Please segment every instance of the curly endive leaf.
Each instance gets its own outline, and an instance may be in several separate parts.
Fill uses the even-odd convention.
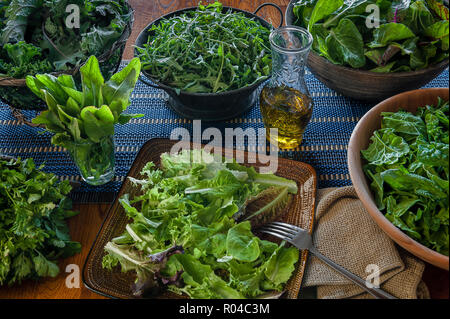
[[[427,0],[427,5],[432,9],[434,13],[444,20],[449,20],[449,8],[444,5],[444,4],[439,2],[435,0]]]

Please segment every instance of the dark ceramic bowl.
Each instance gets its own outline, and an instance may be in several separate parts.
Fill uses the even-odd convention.
[[[219,93],[195,93],[181,92],[179,93],[173,88],[157,81],[149,72],[143,69],[142,74],[153,82],[150,82],[141,76],[141,81],[152,87],[164,90],[169,96],[169,106],[177,113],[185,118],[192,119],[199,119],[205,121],[219,121],[234,118],[245,112],[255,104],[258,98],[258,88],[265,80],[260,81],[252,85],[235,90]],[[197,7],[193,7],[176,11],[168,14],[154,21],[144,28],[139,35],[134,46],[141,47],[147,43],[149,35],[151,37],[151,29],[153,25],[158,25],[161,20],[171,18],[189,11],[197,10]],[[248,17],[259,21],[262,25],[270,30],[272,27],[268,22],[256,15],[263,7],[272,6],[276,8],[281,14],[281,26],[284,21],[283,12],[277,5],[270,3],[266,3],[257,8],[255,12],[253,13],[234,8],[227,7],[223,7],[224,12],[230,10],[234,12],[242,12]],[[138,56],[137,49],[134,56]]]

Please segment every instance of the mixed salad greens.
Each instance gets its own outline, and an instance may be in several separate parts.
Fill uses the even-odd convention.
[[[66,181],[58,183],[57,176],[40,171],[43,167],[36,168],[32,159],[21,160],[9,159],[0,159],[0,285],[19,283],[26,279],[35,279],[48,276],[54,277],[60,272],[57,263],[57,259],[68,257],[80,252],[82,246],[77,242],[71,241],[68,228],[65,220],[77,214],[70,210],[72,205],[71,201],[67,196],[71,189],[70,184]]]
[[[371,186],[378,207],[392,223],[408,235],[431,249],[448,256],[449,252],[449,102],[440,100],[437,106],[427,106],[419,109],[416,115],[409,112],[401,111],[394,113],[382,113],[382,128],[374,133],[371,144],[367,150],[362,151],[362,156],[369,162],[364,168],[366,174],[371,181]]]
[[[121,36],[127,24],[132,18],[132,13],[125,0],[0,0],[0,77],[24,78],[28,74],[32,74],[69,70],[92,55],[99,56],[110,48]],[[65,11],[68,5],[75,5],[79,7],[80,21],[79,28],[70,28],[65,24],[70,12]]]
[[[449,9],[443,5],[442,1],[430,0],[300,0],[294,6],[295,24],[307,28],[312,34],[314,39],[313,50],[333,63],[338,65],[384,73],[389,72],[405,72],[423,69],[449,58]],[[379,20],[375,15],[379,12]]]
[[[127,225],[123,235],[114,239],[105,246],[106,255],[103,260],[103,267],[111,269],[119,264],[124,272],[135,271],[137,275],[134,291],[136,296],[153,296],[166,289],[177,294],[185,294],[192,298],[253,298],[268,292],[281,291],[293,272],[300,255],[296,248],[261,240],[252,233],[252,229],[277,218],[288,209],[293,194],[297,193],[296,182],[269,174],[259,174],[252,168],[248,168],[233,162],[218,161],[210,154],[199,150],[185,151],[176,154],[162,154],[161,159],[161,169],[156,168],[154,162],[149,162],[142,171],[142,179],[129,178],[137,189],[132,199],[128,194],[120,198],[120,203],[133,222]]]
[[[147,43],[141,48],[136,48],[143,63],[143,67],[153,78],[162,83],[181,91],[192,93],[218,93],[246,87],[269,77],[271,73],[271,50],[268,46],[270,31],[254,19],[246,17],[244,13],[229,11],[223,11],[222,3],[217,2],[205,6],[200,4],[197,10],[187,12],[168,19],[163,20],[149,29],[150,35]]]

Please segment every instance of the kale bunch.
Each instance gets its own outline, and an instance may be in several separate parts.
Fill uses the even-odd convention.
[[[0,5],[0,76],[5,77],[23,78],[27,75],[55,71],[62,71],[70,69],[78,65],[92,55],[99,56],[110,48],[121,36],[127,24],[132,18],[132,12],[127,5],[127,0],[112,1],[108,0],[3,0]],[[67,24],[67,21],[72,22],[71,15],[72,11],[67,9],[69,5],[75,5],[79,10],[79,27]]]
[[[368,162],[364,169],[366,174],[371,182],[371,187],[378,207],[392,223],[408,235],[431,249],[448,256],[449,252],[449,103],[441,100],[436,106],[428,106],[420,108],[416,114],[403,111],[394,113],[388,112],[382,113],[382,128],[374,133],[371,144],[367,150],[362,151],[362,155]]]

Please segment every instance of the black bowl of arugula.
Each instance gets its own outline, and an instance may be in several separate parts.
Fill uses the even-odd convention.
[[[74,75],[76,82],[80,84],[79,68],[90,56],[94,55],[98,58],[103,75],[108,79],[119,68],[126,42],[131,33],[134,17],[134,12],[127,0],[49,0],[45,1],[23,0],[5,0],[0,3],[0,99],[5,103],[16,109],[33,110],[45,110],[47,106],[28,89],[25,79],[28,75],[47,74],[57,76],[63,73]]]
[[[443,1],[429,0],[396,1],[386,0],[359,0],[351,1],[337,0],[333,1],[323,0],[291,0],[286,12],[287,25],[298,25],[309,29],[314,39],[313,47],[308,62],[309,69],[319,80],[332,89],[346,96],[362,100],[378,102],[394,95],[426,85],[449,66],[449,18],[448,0],[445,6]]]
[[[189,8],[170,13],[149,24],[138,36],[135,48],[135,55],[141,59],[143,67],[142,72],[147,79],[141,77],[142,81],[148,85],[162,89],[169,94],[169,106],[176,112],[185,118],[215,121],[233,118],[246,111],[256,103],[258,96],[258,87],[271,76],[272,65],[269,38],[272,27],[268,22],[256,15],[265,6],[274,6],[281,14],[281,26],[284,20],[282,11],[277,5],[269,3],[261,5],[254,13],[223,6],[218,2],[209,5]]]

